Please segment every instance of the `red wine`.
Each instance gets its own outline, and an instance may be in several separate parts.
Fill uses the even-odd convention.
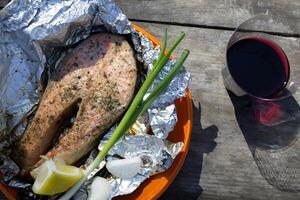
[[[245,91],[249,94],[254,96],[263,98],[270,97],[277,94],[279,92],[285,87],[288,81],[289,77],[289,65],[287,57],[282,49],[274,42],[268,39],[259,37],[248,37],[237,41],[230,46],[227,51],[227,63],[229,71],[232,77],[239,86]]]

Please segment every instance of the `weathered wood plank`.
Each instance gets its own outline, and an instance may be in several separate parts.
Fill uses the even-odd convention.
[[[246,141],[237,122],[233,106],[229,97],[223,85],[221,73],[221,69],[224,65],[225,59],[224,55],[227,41],[232,33],[231,31],[226,31],[163,25],[146,23],[137,23],[142,27],[161,39],[164,28],[168,28],[170,36],[173,38],[181,31],[185,31],[187,34],[185,41],[180,45],[181,51],[183,47],[191,49],[191,53],[186,63],[187,70],[192,73],[193,79],[191,86],[191,90],[194,104],[194,122],[190,148],[188,156],[183,168],[174,182],[161,199],[227,199],[300,199],[300,193],[293,193],[283,192],[278,190],[269,184],[261,174],[253,158]],[[286,38],[282,37],[283,48],[288,52],[291,52],[290,62],[293,69],[298,68],[300,53],[300,39]],[[297,97],[299,103],[300,101],[300,93]]]
[[[285,27],[279,30],[276,29],[276,32],[285,33],[296,34],[300,35],[300,2],[295,0],[288,0],[284,1],[280,0],[254,0],[250,1],[222,0],[200,0],[202,1],[194,0],[188,0],[184,1],[176,0],[166,0],[162,1],[150,0],[127,0],[129,1],[116,0],[127,16],[132,19],[139,20],[184,24],[194,26],[199,26],[217,28],[232,28],[237,26],[242,22],[258,14],[263,14],[268,13],[273,14],[275,18],[279,18],[283,20]],[[0,8],[5,6],[10,0],[0,0]]]
[[[296,0],[253,0],[249,1],[223,0],[187,0],[183,1],[179,0],[166,0],[162,1],[156,0],[126,0],[128,1],[120,0],[116,0],[125,13],[130,18],[140,20],[144,20],[164,22],[179,23],[194,25],[206,26],[229,27],[235,27],[245,20],[258,14],[267,13],[271,13],[282,19],[286,22],[287,26],[282,32],[300,34],[300,1]]]
[[[167,192],[161,199],[271,199],[300,199],[300,193],[281,192],[272,186],[262,177],[249,149],[236,118],[232,104],[223,84],[220,70],[224,65],[224,57],[226,42],[232,32],[228,31],[172,26],[144,23],[138,23],[161,39],[164,27],[168,27],[170,33],[173,37],[182,30],[187,32],[187,38],[181,47],[188,47],[193,51],[186,65],[193,76],[191,88],[194,104],[194,122],[190,152],[181,172]],[[299,12],[300,2],[293,0],[282,1],[278,0],[265,1],[245,1],[241,2],[232,0],[223,1],[219,0],[211,1],[206,0],[198,1],[159,1],[159,7],[157,1],[131,1],[118,1],[121,6],[129,17],[136,19],[179,23],[203,26],[234,27],[250,16],[267,11],[277,13],[279,17],[285,16],[291,21],[289,25],[290,30],[282,30],[288,32],[299,33]],[[294,71],[298,70],[300,51],[299,39],[291,38],[281,38],[285,51],[291,53],[290,62]],[[298,93],[295,97],[300,103],[300,97]]]

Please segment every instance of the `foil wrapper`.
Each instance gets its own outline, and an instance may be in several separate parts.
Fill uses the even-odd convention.
[[[78,42],[88,37],[94,32],[101,32],[108,31],[119,34],[129,34],[132,28],[130,22],[113,1],[107,0],[67,0],[63,1],[55,0],[50,1],[44,0],[34,0],[20,1],[16,0],[11,2],[4,8],[0,12],[0,72],[1,76],[0,81],[0,141],[1,153],[9,154],[9,146],[14,142],[22,137],[27,124],[28,116],[37,104],[42,93],[43,86],[46,86],[46,81],[54,70],[55,65],[65,48]],[[6,168],[1,164],[0,169]],[[14,176],[6,177],[8,180]],[[15,173],[6,173],[12,175]]]
[[[183,146],[183,142],[173,143],[168,140],[164,140],[153,135],[149,135],[143,132],[141,132],[136,135],[132,135],[128,133],[119,140],[109,152],[106,160],[125,158],[140,157],[143,163],[137,175],[131,179],[123,179],[109,175],[108,179],[114,189],[110,198],[121,195],[129,194],[135,190],[142,182],[151,176],[164,171],[170,167],[177,154],[178,154]],[[107,133],[101,141],[98,148],[99,148],[100,152],[109,139],[116,127],[115,126]],[[100,169],[96,169],[93,173],[96,174]]]
[[[30,184],[18,180],[15,176],[19,171],[18,167],[9,157],[11,144],[20,139],[25,131],[27,124],[35,110],[43,91],[57,64],[67,48],[88,37],[94,32],[112,32],[118,34],[130,34],[134,45],[137,59],[143,64],[143,71],[151,71],[153,62],[160,54],[160,48],[154,46],[148,38],[132,29],[130,22],[113,1],[109,0],[32,0],[22,1],[14,0],[0,11],[0,96],[0,169],[4,174],[4,181],[11,186],[21,188],[29,188]],[[108,179],[114,187],[112,197],[130,193],[136,189],[145,179],[154,174],[164,171],[171,165],[173,160],[180,150],[183,144],[179,143],[174,144],[166,139],[176,123],[177,117],[174,100],[184,96],[191,79],[190,74],[183,69],[177,75],[166,90],[154,103],[147,113],[138,120],[147,129],[152,128],[154,135],[147,135],[145,129],[137,129],[135,135],[128,134],[122,138],[110,152],[106,159],[118,159],[124,157],[141,156],[144,163],[138,175],[131,180],[124,180],[108,175]],[[149,93],[174,65],[176,61],[171,59],[166,65],[151,87]],[[90,178],[76,195],[76,199],[86,199],[92,178]],[[105,136],[99,145],[100,150],[110,136],[115,126]],[[94,149],[89,158],[87,164],[94,158],[98,150]],[[93,174],[99,175],[103,169],[104,162]],[[24,193],[33,198],[34,194]]]
[[[150,123],[153,133],[158,137],[164,139],[168,137],[168,133],[172,131],[177,121],[177,116],[174,103],[175,100],[186,95],[186,88],[190,83],[191,79],[191,75],[183,68],[174,78],[171,82],[167,88],[154,102],[149,110],[148,109]],[[153,43],[146,37],[140,34],[136,33],[133,36],[133,43],[134,41],[136,51],[141,53],[140,54],[139,60],[144,63],[146,68],[150,72],[154,66],[152,64],[154,60],[158,58],[160,51],[160,47],[154,47]],[[148,94],[153,90],[160,81],[164,79],[164,78],[175,64],[177,62],[174,60],[169,60],[159,74],[150,88]],[[146,93],[145,98],[148,97]]]
[[[1,76],[0,83],[0,93],[1,97],[0,102],[0,130],[1,138],[8,135],[15,134],[17,139],[21,136],[24,131],[25,127],[12,132],[13,129],[23,121],[25,116],[37,103],[40,96],[41,82],[43,86],[42,74],[49,74],[53,70],[53,66],[62,52],[62,49],[78,42],[88,37],[93,32],[109,31],[120,34],[127,34],[131,32],[130,22],[113,1],[105,0],[67,0],[63,1],[31,0],[27,1],[13,1],[0,11],[0,72]]]

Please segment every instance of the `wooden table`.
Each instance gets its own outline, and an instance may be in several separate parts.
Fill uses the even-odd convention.
[[[263,156],[264,151],[256,149],[247,132],[256,131],[258,126],[252,124],[247,118],[250,114],[243,108],[245,101],[238,101],[232,96],[232,100],[224,87],[221,70],[225,63],[225,50],[227,42],[235,27],[247,19],[257,14],[264,13],[272,13],[288,21],[288,28],[277,35],[284,35],[287,31],[291,37],[277,36],[285,44],[283,49],[290,54],[290,63],[294,71],[299,71],[300,67],[300,0],[252,0],[248,1],[222,0],[187,0],[183,1],[171,0],[156,1],[142,0],[118,0],[119,5],[132,21],[161,39],[165,28],[169,29],[169,34],[174,37],[181,31],[185,31],[187,35],[181,47],[191,49],[191,54],[185,65],[187,69],[193,76],[191,87],[194,109],[194,121],[190,149],[185,163],[180,173],[161,199],[171,200],[190,199],[300,199],[300,193],[281,191],[269,184],[265,177],[269,177],[273,166],[268,166],[263,172],[258,166],[258,161],[254,159],[257,153]],[[291,133],[294,142],[292,147],[294,155],[287,153],[283,159],[296,158],[288,161],[300,167],[300,140],[294,141],[299,137],[298,130],[300,123],[298,119],[293,123],[280,127],[276,127],[276,132]],[[300,169],[292,173],[300,186]],[[294,98],[300,102],[300,94],[296,93]]]
[[[194,109],[194,122],[189,153],[181,172],[161,199],[171,200],[190,199],[292,199],[300,199],[300,191],[281,191],[267,182],[272,180],[272,166],[267,166],[266,172],[258,167],[259,163],[255,156],[263,155],[264,151],[254,146],[261,138],[250,138],[249,133],[254,135],[259,126],[250,122],[248,109],[248,100],[237,100],[234,96],[230,97],[223,85],[221,70],[225,63],[225,50],[227,42],[235,27],[245,20],[257,14],[264,13],[272,13],[287,20],[287,28],[277,35],[284,44],[284,50],[290,54],[290,63],[294,71],[299,71],[300,66],[300,0],[239,0],[187,0],[183,1],[173,0],[165,0],[161,1],[155,0],[116,0],[126,14],[132,21],[161,39],[165,28],[169,29],[169,34],[174,38],[180,31],[184,31],[188,34],[180,49],[187,48],[191,49],[191,54],[185,65],[188,71],[192,73],[193,79],[190,88],[192,93]],[[295,118],[291,123],[267,131],[291,135],[285,149],[289,147],[293,148],[293,155],[288,152],[281,156],[296,166],[300,166],[300,146],[298,138],[299,119]],[[294,109],[298,109],[297,101],[300,102],[300,96],[299,92],[294,95],[294,101],[287,103],[295,105]],[[295,170],[292,174],[295,181],[299,183],[300,177],[299,170]],[[288,178],[283,175],[284,181]],[[286,38],[286,32],[290,33]]]

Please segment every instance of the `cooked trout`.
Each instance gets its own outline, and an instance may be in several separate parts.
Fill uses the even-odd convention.
[[[137,78],[137,68],[133,50],[124,37],[110,34],[104,34],[100,33],[92,36],[84,41],[72,50],[63,60],[58,68],[57,72],[54,79],[50,81],[44,93],[37,111],[32,121],[26,131],[23,137],[16,146],[13,156],[21,168],[27,172],[31,170],[40,163],[40,155],[47,155],[48,157],[61,159],[68,164],[73,164],[89,152],[99,141],[99,139],[104,132],[118,120],[128,106],[133,96]],[[63,135],[59,137],[59,130],[63,127],[66,120],[70,119],[76,110],[77,112],[75,121],[69,129],[64,130]],[[53,146],[53,139],[58,137],[58,142]]]

